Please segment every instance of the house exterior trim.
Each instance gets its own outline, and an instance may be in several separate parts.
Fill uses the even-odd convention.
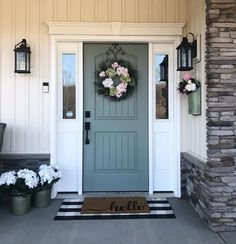
[[[182,30],[186,23],[134,23],[112,22],[53,22],[47,22],[49,29],[49,34],[52,35],[97,35],[102,36],[106,35],[111,36],[154,36],[158,35],[159,36],[178,36],[182,35]]]
[[[76,41],[80,43],[80,52],[82,55],[82,43],[91,41],[102,42],[112,42],[116,41],[125,42],[144,42],[149,44],[149,49],[152,43],[170,43],[174,46],[172,51],[174,56],[173,70],[176,70],[176,55],[174,51],[176,46],[179,44],[182,34],[182,28],[184,24],[173,25],[175,26],[172,33],[169,29],[168,35],[164,36],[164,31],[161,33],[155,32],[155,36],[153,33],[153,24],[145,24],[144,23],[145,28],[141,28],[139,36],[135,31],[130,31],[128,35],[118,35],[119,31],[109,32],[109,33],[105,30],[98,31],[100,23],[89,23],[91,30],[85,33],[83,29],[76,29],[77,23],[63,23],[64,28],[68,28],[68,31],[63,31],[63,27],[60,31],[60,23],[57,22],[53,23],[48,23],[49,28],[49,32],[51,35],[51,40],[50,42],[51,50],[50,54],[51,58],[51,86],[51,113],[52,117],[51,122],[51,164],[56,164],[57,160],[56,155],[56,112],[56,70],[57,42]],[[180,159],[179,155],[180,151],[180,132],[179,111],[179,107],[180,106],[175,106],[174,111],[176,115],[174,119],[175,142],[174,149],[175,161],[174,172],[174,193],[176,197],[181,197],[180,182]],[[149,161],[149,184],[149,193],[152,194],[154,189],[153,190],[154,181],[153,162]],[[83,193],[82,182],[82,163],[78,165],[79,175],[78,191],[80,195]],[[149,146],[149,155],[151,155],[150,159],[152,159],[154,153],[152,135],[150,135],[152,131],[149,127],[149,139],[149,143],[152,142]],[[150,111],[153,109],[152,102],[149,102],[149,126],[152,122],[152,116]],[[149,85],[152,81],[152,79],[150,67],[152,56],[150,56],[149,59]],[[173,78],[173,82],[177,82],[179,78],[177,73],[175,71]],[[179,105],[179,97],[176,91],[175,95],[176,105]],[[164,30],[169,24],[157,24]],[[136,28],[143,24],[135,24]],[[55,197],[57,190],[56,188],[53,195]],[[71,34],[74,29],[77,34]],[[55,29],[53,28],[54,24],[58,27]],[[176,33],[177,27],[180,28]],[[103,28],[103,22],[100,27]],[[82,154],[80,157],[82,162]],[[79,79],[83,80],[81,76]],[[153,92],[150,90],[149,94]],[[114,32],[117,35],[113,35]],[[150,48],[149,50],[149,55],[150,55]],[[142,34],[141,29],[144,33]]]

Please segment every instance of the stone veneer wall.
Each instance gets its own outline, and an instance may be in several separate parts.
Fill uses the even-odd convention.
[[[205,172],[205,180],[204,184],[206,188],[206,192],[205,199],[207,210],[206,218],[211,228],[217,231],[236,230],[236,172],[235,168],[236,160],[236,71],[236,0],[206,0],[206,22],[207,26],[206,37],[206,62],[207,84],[207,106],[208,104],[207,115],[208,121],[207,126],[208,160]]]
[[[203,219],[204,219],[207,223],[209,218],[211,217],[208,211],[207,207],[208,203],[206,201],[207,189],[205,183],[205,175],[206,163],[200,160],[196,157],[188,153],[181,153],[181,188],[182,198],[185,198],[190,201],[190,202],[201,217]]]
[[[0,154],[0,173],[5,172],[11,170],[18,170],[24,168],[35,170],[42,164],[50,164],[50,154]]]

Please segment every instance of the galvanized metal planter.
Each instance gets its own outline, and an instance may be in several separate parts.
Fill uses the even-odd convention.
[[[20,194],[18,195],[12,195],[10,196],[11,202],[11,213],[14,215],[23,215],[29,212],[31,208],[31,194],[25,194],[27,195]]]
[[[196,116],[199,115],[201,115],[201,88],[199,87],[196,91],[189,94],[188,97],[188,113]]]
[[[47,188],[49,189],[34,192],[32,196],[32,205],[37,208],[44,208],[50,205],[51,199],[51,194],[52,188]]]

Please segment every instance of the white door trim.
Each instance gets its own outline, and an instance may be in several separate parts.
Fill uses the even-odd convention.
[[[50,38],[50,67],[51,79],[50,83],[51,101],[51,122],[50,127],[51,135],[50,142],[51,164],[55,165],[57,161],[57,154],[56,150],[57,140],[56,130],[57,124],[57,55],[57,46],[58,42],[79,42],[79,61],[80,65],[79,82],[80,87],[79,98],[79,103],[82,109],[83,107],[83,42],[126,42],[149,43],[149,89],[148,94],[150,98],[148,102],[149,120],[149,194],[153,194],[154,188],[154,170],[153,154],[154,150],[153,145],[153,123],[152,114],[154,109],[153,104],[153,76],[152,72],[153,64],[152,57],[153,50],[152,45],[156,43],[171,43],[175,47],[179,44],[182,33],[183,23],[173,24],[161,24],[145,23],[141,24],[133,23],[90,23],[48,22]],[[174,117],[175,144],[174,153],[176,161],[174,168],[175,183],[174,188],[174,194],[177,198],[181,196],[180,177],[180,136],[179,107],[179,97],[176,91],[175,98]],[[78,193],[82,195],[83,183],[83,148],[81,148],[79,157],[80,157],[78,168],[79,169],[78,176]],[[175,72],[173,84],[177,83],[179,77],[179,73]],[[83,121],[83,109],[80,110],[81,121]],[[176,70],[176,58],[174,54],[174,70]],[[55,197],[57,193],[56,186],[53,192],[53,196]],[[81,136],[83,133],[83,126],[81,126]],[[82,146],[83,144],[82,135],[80,139]]]

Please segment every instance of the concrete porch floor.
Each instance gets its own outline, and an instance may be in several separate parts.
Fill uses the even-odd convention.
[[[169,199],[176,215],[176,219],[160,219],[118,220],[93,220],[71,221],[52,221],[61,204],[61,200],[52,200],[50,207],[43,209],[38,209],[32,208],[31,212],[23,216],[14,216],[9,213],[8,204],[0,202],[0,244],[107,244],[166,244],[228,244],[236,244],[236,232],[224,233],[215,233],[210,230],[205,223],[201,220],[187,201],[173,198]]]

